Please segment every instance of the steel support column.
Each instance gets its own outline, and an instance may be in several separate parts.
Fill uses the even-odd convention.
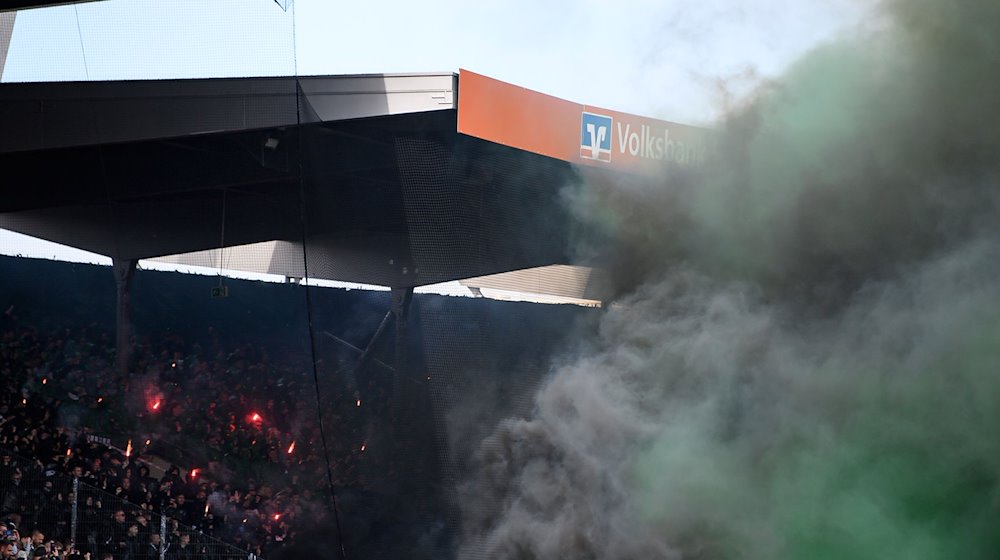
[[[138,261],[133,259],[125,260],[113,259],[113,270],[115,277],[117,292],[116,337],[116,366],[118,373],[124,376],[128,374],[131,337],[131,316],[130,295],[132,282]]]
[[[403,288],[392,288],[391,292],[392,302],[392,312],[395,318],[396,334],[396,361],[395,366],[397,377],[401,374],[405,376],[409,374],[408,365],[408,314],[413,292],[413,286]]]

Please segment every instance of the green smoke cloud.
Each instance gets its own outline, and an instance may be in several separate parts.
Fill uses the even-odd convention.
[[[483,446],[478,477],[470,483],[478,499],[500,504],[500,515],[467,519],[467,550],[483,550],[492,558],[916,559],[995,558],[1000,552],[1000,441],[993,434],[1000,421],[1000,223],[996,197],[1000,169],[1000,4],[975,0],[900,0],[884,2],[862,30],[812,52],[720,126],[718,157],[709,170],[667,173],[663,181],[584,186],[573,201],[581,216],[606,235],[620,297],[603,318],[596,350],[557,369],[539,395],[532,418],[506,420]]]

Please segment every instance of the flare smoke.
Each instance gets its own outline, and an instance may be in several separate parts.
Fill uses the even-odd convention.
[[[582,185],[571,201],[578,213],[611,242],[605,245],[620,297],[604,316],[595,348],[554,369],[529,418],[505,420],[480,448],[478,474],[467,483],[464,553],[511,559],[600,558],[736,559],[995,558],[1000,552],[1000,410],[1000,245],[997,199],[1000,156],[1000,3],[977,0],[898,0],[881,3],[863,30],[813,51],[724,122],[715,166],[698,173],[666,176],[656,184]],[[483,514],[479,503],[496,503],[499,514]]]

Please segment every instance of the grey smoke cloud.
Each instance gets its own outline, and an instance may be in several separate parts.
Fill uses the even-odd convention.
[[[592,350],[555,368],[538,395],[532,416],[505,420],[481,446],[476,475],[464,485],[465,537],[460,556],[521,559],[570,558],[772,559],[779,558],[993,558],[1000,549],[1000,446],[992,432],[1000,420],[1000,243],[996,194],[1000,171],[1000,71],[1000,5],[974,0],[894,0],[879,4],[880,23],[813,51],[723,122],[718,164],[699,172],[669,174],[655,184],[583,185],[573,202],[578,213],[608,238],[620,298],[605,314]]]

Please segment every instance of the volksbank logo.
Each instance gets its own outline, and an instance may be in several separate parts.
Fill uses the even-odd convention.
[[[593,113],[583,112],[581,123],[581,137],[580,154],[581,158],[610,162],[611,158],[612,131],[613,121],[612,117]]]

